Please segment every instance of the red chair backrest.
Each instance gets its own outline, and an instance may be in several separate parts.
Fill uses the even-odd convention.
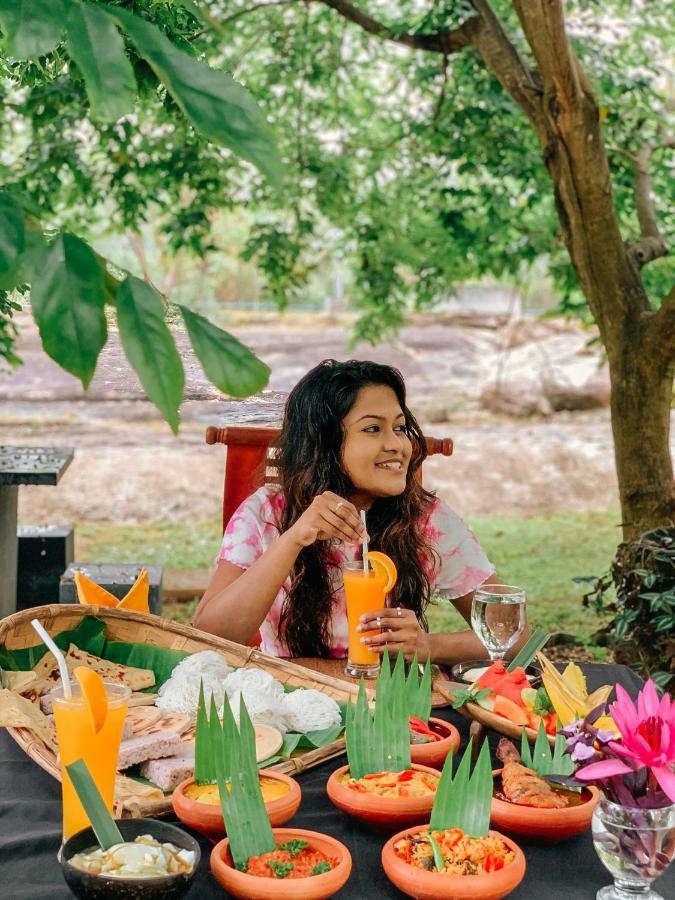
[[[280,429],[276,427],[236,426],[209,426],[206,431],[206,444],[222,443],[227,446],[225,466],[223,497],[223,532],[232,515],[243,501],[248,496],[264,483],[274,482],[276,478],[273,472],[274,466],[274,457],[269,455],[270,446],[277,437]],[[427,437],[425,437],[428,456],[439,454],[450,456],[453,452],[453,441],[449,438]]]

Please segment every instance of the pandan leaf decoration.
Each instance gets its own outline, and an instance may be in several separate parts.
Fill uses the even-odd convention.
[[[242,696],[240,702],[240,724],[238,729],[228,702],[224,703],[222,729],[214,710],[216,705],[213,701],[210,725],[216,742],[220,739],[220,747],[215,748],[215,768],[221,807],[229,841],[229,848],[235,866],[245,872],[250,857],[273,851],[275,847],[274,837],[262,795],[256,758],[255,732]]]
[[[542,721],[540,725],[534,747],[531,747],[524,729],[522,733],[520,753],[522,764],[543,777],[550,775],[571,775],[575,770],[575,766],[571,757],[566,751],[566,742],[563,735],[557,734],[553,748],[550,744]]]
[[[115,845],[125,842],[93,779],[86,764],[83,759],[79,759],[65,767],[78,797],[88,817],[95,835],[102,849],[106,850]]]
[[[195,737],[195,780],[197,784],[215,783],[214,753],[211,744],[211,734],[208,717],[206,711],[203,682],[201,680],[197,714]]]
[[[357,701],[347,707],[346,744],[350,773],[353,778],[360,778],[365,775],[385,771],[402,771],[411,767],[408,715],[405,693],[406,683],[403,656],[399,655],[392,671],[386,653],[376,685],[375,711],[369,709],[363,678],[360,683]]]
[[[429,657],[424,665],[422,677],[419,676],[419,667],[417,655],[415,654],[409,669],[405,687],[406,706],[408,715],[416,717],[427,723],[431,714],[432,701],[431,696],[432,692],[431,665]],[[403,655],[399,653],[399,658]]]
[[[432,808],[429,831],[437,831],[458,828],[473,837],[482,837],[488,835],[493,784],[490,756],[487,740],[483,744],[472,774],[470,770],[472,738],[453,777],[452,753],[446,758]]]
[[[550,637],[550,632],[540,628],[534,630],[527,642],[507,667],[507,672],[513,672],[517,667],[527,668],[530,664],[536,655],[545,645]]]

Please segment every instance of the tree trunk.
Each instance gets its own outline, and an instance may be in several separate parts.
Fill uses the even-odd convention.
[[[626,328],[621,338],[611,337],[607,344],[612,392],[611,397],[611,416],[624,538],[628,539],[658,526],[675,524],[675,486],[669,442],[670,414],[673,380],[671,369],[655,361],[643,339],[644,329]]]

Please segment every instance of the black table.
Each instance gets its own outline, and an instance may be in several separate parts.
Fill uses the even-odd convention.
[[[0,896],[9,900],[65,900],[71,896],[63,880],[56,856],[60,842],[60,786],[21,751],[4,730],[0,732]],[[331,771],[345,762],[340,758],[299,776],[303,794],[302,805],[291,824],[330,833],[345,843],[352,853],[353,869],[349,882],[337,896],[341,900],[370,900],[405,897],[387,879],[380,863],[380,851],[385,839],[370,832],[332,806],[325,793],[325,783]],[[598,860],[588,832],[556,846],[540,847],[521,843],[527,858],[527,873],[519,888],[510,896],[515,900],[592,900],[598,888],[612,881]],[[591,689],[609,681],[617,681],[633,694],[640,688],[640,679],[624,666],[584,665]],[[203,856],[198,875],[188,896],[192,900],[208,900],[227,896],[210,874],[208,860],[211,845],[200,837]],[[655,887],[665,898],[675,898],[675,866],[655,883]],[[434,714],[452,721],[461,731],[464,743],[468,736],[468,721],[452,710],[442,709]],[[498,736],[490,734],[492,748]]]
[[[18,550],[17,523],[18,489],[21,484],[42,485],[56,485],[73,458],[73,450],[65,448],[51,448],[0,446],[0,573],[0,619],[16,612],[17,560]]]

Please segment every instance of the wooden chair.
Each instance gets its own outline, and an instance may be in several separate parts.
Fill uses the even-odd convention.
[[[210,445],[219,443],[228,446],[225,464],[223,499],[223,532],[231,517],[243,500],[264,483],[273,483],[278,479],[275,473],[273,450],[270,446],[281,430],[277,427],[241,426],[236,425],[220,427],[209,426],[206,431],[206,443]],[[451,456],[453,452],[453,441],[449,438],[425,437],[428,455],[441,454],[445,456]]]

